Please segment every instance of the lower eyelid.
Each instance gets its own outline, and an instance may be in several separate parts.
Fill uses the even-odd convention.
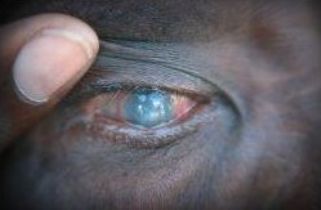
[[[183,137],[192,134],[197,131],[197,127],[193,125],[185,125],[175,126],[168,128],[164,128],[156,129],[152,131],[148,130],[137,130],[130,127],[125,128],[115,125],[110,126],[110,122],[104,118],[96,117],[95,122],[88,127],[86,131],[89,135],[98,139],[104,139],[111,143],[118,144],[124,144],[136,148],[142,148],[146,149],[157,148],[170,144]]]

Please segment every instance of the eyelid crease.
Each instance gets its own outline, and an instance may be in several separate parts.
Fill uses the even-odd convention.
[[[97,57],[96,61],[93,66],[93,68],[100,68],[98,69],[105,68],[106,64],[105,58],[115,58],[134,61],[144,63],[148,63],[158,65],[193,77],[199,79],[208,84],[216,88],[217,90],[217,85],[193,71],[192,71],[187,68],[180,65],[173,59],[165,59],[157,55],[153,50],[149,49],[136,48],[116,42],[112,40],[108,41],[104,41],[100,40],[100,51]]]
[[[89,73],[88,76],[95,78],[92,85],[99,86],[105,86],[111,84],[135,84],[139,86],[145,86],[163,88],[181,90],[197,93],[206,96],[211,96],[218,93],[223,92],[218,86],[206,82],[200,78],[189,75],[179,71],[174,71],[170,68],[165,66],[152,63],[144,63],[134,60],[120,59],[122,58],[105,57],[99,65],[95,65]]]

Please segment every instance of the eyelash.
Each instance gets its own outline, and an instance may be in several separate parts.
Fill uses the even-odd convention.
[[[157,148],[176,142],[176,140],[181,139],[197,131],[199,123],[206,121],[215,110],[218,100],[212,100],[220,98],[217,95],[212,98],[191,91],[183,90],[172,90],[168,88],[156,87],[145,85],[139,85],[119,83],[100,87],[94,87],[100,89],[98,94],[89,98],[83,103],[81,103],[81,112],[86,116],[86,120],[82,119],[85,126],[85,132],[95,139],[105,139],[115,144],[123,144],[137,148]],[[117,92],[121,92],[125,94],[138,88],[147,88],[165,91],[175,96],[187,98],[195,103],[184,115],[184,117],[179,117],[168,122],[152,128],[144,129],[140,128],[129,123],[125,123],[111,117],[102,112],[102,109],[105,101]]]

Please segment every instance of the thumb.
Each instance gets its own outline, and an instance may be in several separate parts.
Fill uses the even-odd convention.
[[[58,14],[44,14],[24,19],[9,25],[4,26],[0,30],[0,152],[15,137],[25,130],[29,128],[51,110],[84,74],[93,62],[98,50],[98,38],[94,31],[85,23],[75,18],[69,16]]]

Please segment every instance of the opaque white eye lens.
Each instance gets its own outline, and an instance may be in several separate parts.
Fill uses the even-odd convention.
[[[140,125],[147,128],[159,125],[163,123],[169,122],[175,116],[173,111],[175,108],[175,104],[173,104],[171,98],[171,94],[164,91],[145,88],[139,88],[129,93],[124,105],[124,117],[131,123],[136,125]]]

